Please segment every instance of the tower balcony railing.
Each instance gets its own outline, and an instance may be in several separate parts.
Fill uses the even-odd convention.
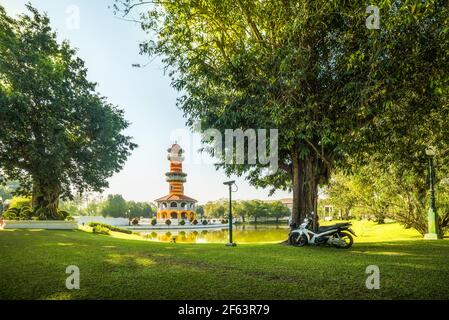
[[[175,173],[170,172],[166,173],[166,181],[168,182],[175,181],[182,182],[186,182],[186,174],[184,173]]]

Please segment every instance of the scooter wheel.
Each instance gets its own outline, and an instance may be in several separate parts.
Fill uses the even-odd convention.
[[[353,244],[353,237],[348,233],[344,232],[340,232],[339,234],[341,239],[345,242],[345,245],[334,245],[334,247],[342,249],[349,249]]]
[[[299,236],[296,234],[291,234],[288,240],[290,242],[288,243],[292,245],[301,247],[306,245],[308,242],[308,241],[307,237],[303,234],[299,235]]]

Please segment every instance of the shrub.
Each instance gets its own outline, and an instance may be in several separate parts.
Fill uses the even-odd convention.
[[[10,201],[9,209],[10,208],[16,208],[20,209],[23,207],[31,207],[31,198],[23,197],[13,197]]]
[[[87,224],[94,229],[97,227],[105,228],[111,231],[124,233],[127,234],[132,234],[132,232],[133,231],[122,228],[106,224],[97,222],[91,222]]]
[[[192,223],[193,225],[197,225],[198,223],[198,222],[195,218]]]
[[[132,221],[132,225],[138,225],[139,224],[139,220],[136,218],[135,217]]]
[[[25,205],[27,198],[16,198],[17,200],[14,207],[10,208],[3,213],[3,218],[6,220],[47,220],[51,216],[49,210],[43,207],[36,210],[33,210],[29,205]],[[56,220],[69,220],[70,215],[67,211],[59,210],[57,214]]]
[[[168,218],[165,222],[165,223],[167,226],[171,225],[171,220],[169,219]]]
[[[47,220],[47,216],[48,218],[50,215],[50,213],[48,209],[44,207],[40,207],[42,208],[37,209],[34,214],[37,218],[38,216],[38,220]]]
[[[186,222],[183,220],[182,219],[179,223],[179,225],[185,225]]]
[[[228,223],[228,220],[224,219],[223,220],[222,218],[221,223],[224,224]]]
[[[33,213],[30,207],[26,206],[20,207],[22,208],[17,207],[11,208],[7,210],[3,213],[3,219],[8,220],[29,220],[33,217]]]
[[[62,210],[59,210],[58,213],[59,218],[62,220],[66,220],[66,218],[70,216],[70,213],[66,211]]]
[[[203,225],[207,225],[208,223],[208,221],[207,220],[203,220],[202,223]]]
[[[32,218],[33,214],[33,213],[32,209],[28,206],[22,206],[18,215],[18,219],[21,220],[30,220]]]
[[[19,208],[10,208],[6,211],[14,212],[12,213],[19,214],[20,210]]]
[[[3,216],[2,214],[3,219],[8,220],[18,220],[18,214],[19,210],[13,210],[17,208],[13,208],[11,209],[6,210],[8,211],[3,212]]]
[[[152,219],[151,221],[151,225],[155,226],[157,224],[157,220],[156,219]]]
[[[108,235],[110,234],[110,229],[107,228],[100,225],[95,225],[97,226],[93,227],[93,233]]]
[[[108,229],[112,231],[128,234],[132,234],[132,230],[130,230],[118,227],[113,226],[109,226]]]

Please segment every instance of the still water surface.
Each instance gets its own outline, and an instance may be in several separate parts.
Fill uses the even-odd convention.
[[[210,229],[208,230],[165,230],[143,231],[140,233],[146,236],[149,240],[163,242],[198,243],[228,243],[228,229]],[[235,243],[260,243],[281,242],[287,239],[289,230],[288,226],[284,225],[236,225],[233,229],[233,238]]]

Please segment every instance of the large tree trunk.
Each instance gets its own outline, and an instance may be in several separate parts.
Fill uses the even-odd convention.
[[[310,216],[313,212],[314,216],[314,228],[317,229],[318,227],[317,203],[318,197],[318,182],[320,181],[321,175],[320,164],[314,156],[308,155],[302,158],[297,154],[292,155],[293,165],[292,171],[293,193],[293,202],[291,222],[294,224],[299,225],[303,221],[305,217]]]
[[[60,189],[57,183],[43,182],[34,179],[33,182],[32,203],[33,211],[39,211],[41,219],[50,219],[54,220],[58,219],[58,207],[59,203]]]
[[[300,199],[300,191],[301,187],[300,183],[299,160],[299,154],[295,152],[292,155],[292,178],[293,200],[292,206],[291,227],[293,228],[300,224],[301,219],[300,212],[300,207],[299,203]]]

